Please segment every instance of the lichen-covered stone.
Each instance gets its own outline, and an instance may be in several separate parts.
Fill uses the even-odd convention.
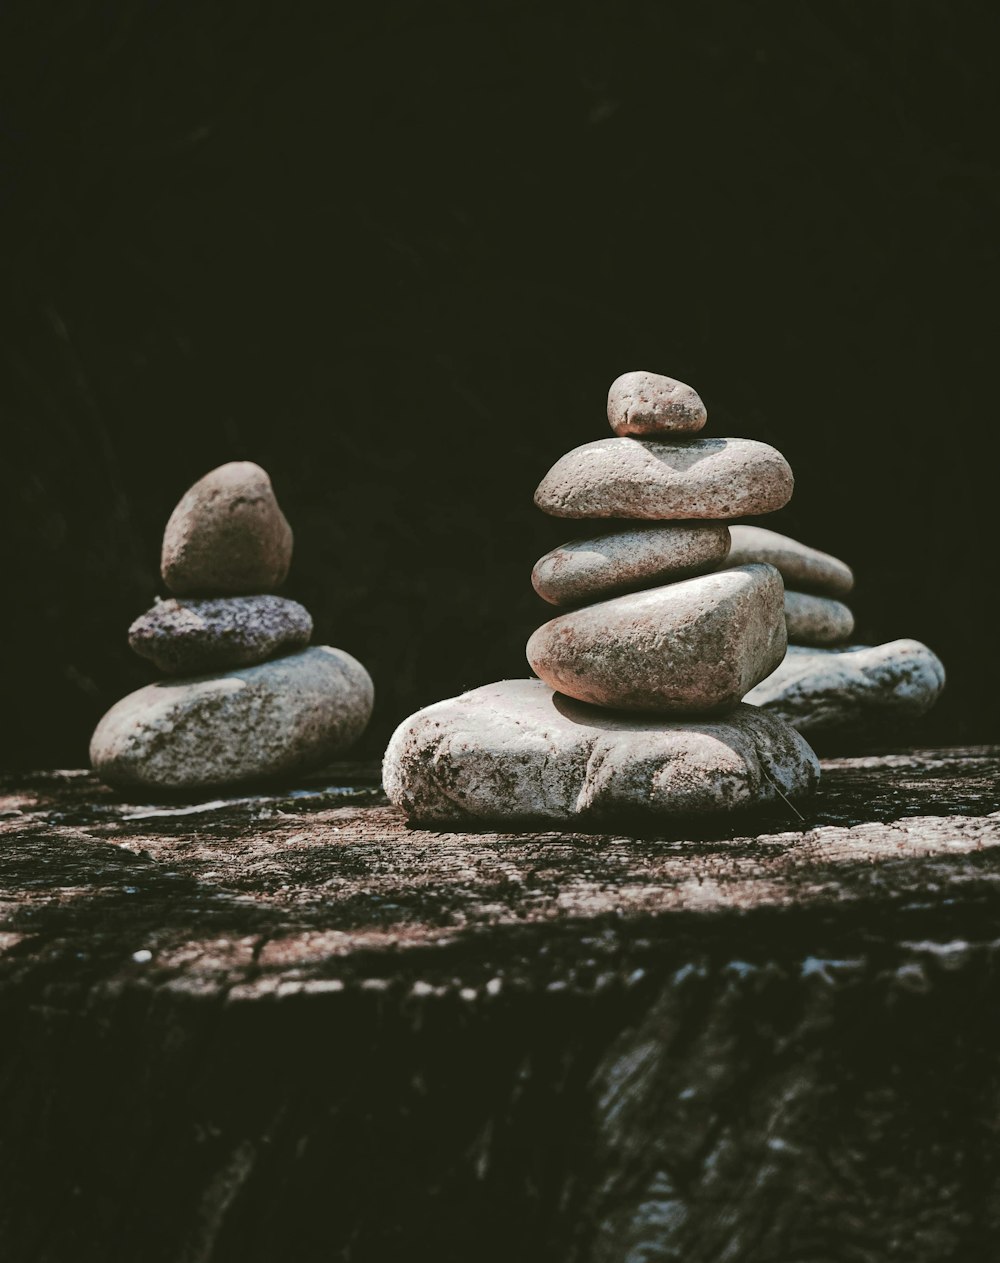
[[[782,455],[769,445],[752,440],[716,438],[671,443],[620,437],[595,441],[573,449],[557,461],[535,492],[535,505],[552,516],[571,518],[632,518],[662,520],[693,519],[724,519],[772,512],[784,506],[792,496],[793,473]]]
[[[755,563],[773,564],[780,572],[787,586],[797,590],[822,592],[836,597],[846,595],[854,586],[854,577],[851,568],[834,556],[803,544],[787,536],[760,526],[741,524],[731,526],[731,544],[727,565],[741,565]]]
[[[532,572],[532,583],[539,596],[556,606],[596,600],[640,587],[655,586],[714,568],[726,556],[729,546],[729,529],[724,523],[702,522],[643,526],[625,531],[615,531],[568,542],[549,552],[537,562]]]
[[[347,749],[361,734],[369,720],[373,698],[373,684],[365,668],[346,652],[326,646],[316,646],[292,655],[230,672],[164,681],[141,688],[117,702],[100,721],[91,740],[90,755],[95,772],[108,783],[119,788],[199,789],[254,781],[318,767]]]
[[[842,644],[848,640],[854,631],[854,617],[850,609],[843,603],[833,598],[786,590],[784,602],[787,635],[790,642],[808,646],[826,646]]]
[[[555,690],[585,702],[618,709],[656,713],[716,714],[735,705],[756,683],[772,672],[784,656],[786,645],[782,582],[776,569],[765,565],[754,565],[714,573],[603,601],[553,618],[535,631],[527,644],[527,658],[534,672]]]
[[[230,462],[209,472],[187,491],[171,514],[164,535],[161,559],[161,577],[170,591],[179,596],[248,595],[273,591],[284,583],[292,557],[293,534],[276,500],[269,477],[263,469],[251,462]]]
[[[658,436],[663,435],[690,435],[702,429],[707,419],[706,409],[699,395],[689,386],[668,376],[640,371],[625,373],[613,382],[608,395],[607,414],[612,430],[618,435]]]
[[[307,610],[297,602],[272,595],[206,599],[171,599],[159,601],[133,623],[129,630],[129,643],[134,652],[150,661],[167,674],[194,674],[249,665],[308,644],[312,631],[312,620]]]
[[[945,686],[944,665],[928,647],[913,639],[901,639],[877,646],[850,646],[839,650],[790,646],[780,666],[746,695],[745,702],[765,708],[802,732],[812,734],[835,730],[875,726],[918,717],[931,708]]]
[[[820,769],[811,748],[791,728],[762,711],[741,705],[719,720],[660,721],[610,713],[555,694],[539,680],[513,680],[489,685],[431,706],[407,719],[392,736],[384,758],[383,781],[388,798],[418,824],[450,824],[555,822],[575,825],[623,817],[659,818],[735,811],[774,801],[780,791],[788,800],[809,793],[817,783]]]

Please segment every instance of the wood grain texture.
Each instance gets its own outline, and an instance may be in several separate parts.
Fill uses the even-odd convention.
[[[374,768],[343,765],[307,785],[214,802],[125,803],[83,772],[27,775],[0,785],[0,1253],[6,1260],[196,1260],[498,1258],[646,1261],[986,1260],[999,1250],[1000,1036],[990,1018],[1000,996],[1000,749],[978,747],[826,761],[822,789],[800,822],[790,811],[709,828],[681,824],[670,836],[413,832],[380,795]]]

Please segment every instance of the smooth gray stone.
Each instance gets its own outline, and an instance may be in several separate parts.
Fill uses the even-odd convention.
[[[273,595],[205,599],[171,599],[160,601],[133,623],[129,630],[129,644],[135,653],[149,660],[166,674],[191,674],[223,670],[252,664],[308,644],[313,626],[309,612],[299,603]]]
[[[757,562],[772,564],[778,569],[788,587],[798,590],[821,592],[835,597],[846,595],[854,587],[854,576],[851,568],[834,556],[803,544],[787,536],[760,526],[743,524],[731,526],[731,544],[727,565],[743,565]]]
[[[565,543],[539,559],[532,572],[532,583],[539,596],[555,605],[567,605],[596,600],[640,587],[655,586],[712,569],[726,556],[729,546],[729,529],[724,523],[703,522],[642,526],[626,531],[610,532]]]
[[[197,789],[241,783],[316,768],[351,746],[365,728],[373,705],[373,684],[365,668],[346,652],[326,646],[315,646],[292,655],[233,671],[160,682],[144,687],[121,699],[101,718],[92,738],[89,755],[95,772],[110,785],[123,788]]]
[[[812,792],[820,775],[814,752],[794,730],[763,711],[740,705],[721,719],[669,721],[618,715],[559,696],[539,680],[511,680],[488,685],[426,708],[403,722],[389,741],[382,769],[386,795],[415,822],[429,824],[511,823],[541,821],[572,825],[619,816],[656,818],[730,812],[772,802],[780,793],[790,800]]]
[[[745,701],[773,713],[804,733],[819,733],[842,728],[852,728],[884,721],[915,719],[929,710],[945,687],[945,670],[939,658],[928,647],[913,639],[900,639],[877,646],[851,646],[837,650],[791,646],[779,667],[746,695]]]
[[[279,588],[286,578],[291,561],[293,541],[292,530],[277,504],[269,477],[262,468],[251,462],[230,462],[209,472],[189,489],[172,512],[164,534],[161,558],[161,577],[170,591],[179,596],[218,596],[266,593]]]
[[[847,642],[854,630],[854,617],[850,609],[843,603],[832,598],[785,590],[784,603],[788,642],[809,646],[830,646]]]
[[[782,581],[776,569],[765,565],[754,565],[708,574],[604,601],[557,616],[537,629],[528,641],[526,654],[533,671],[553,689],[582,701],[611,708],[660,714],[717,714],[735,705],[755,684],[772,672],[784,656],[786,644]]]
[[[746,439],[700,439],[670,443],[621,437],[595,441],[576,448],[559,459],[535,490],[535,505],[552,516],[571,518],[633,518],[659,520],[706,519],[722,520],[774,511],[786,505],[793,491],[793,473],[782,455],[769,445]]]
[[[671,377],[642,371],[634,371],[622,375],[613,382],[608,395],[607,414],[612,430],[618,435],[636,435],[650,437],[677,435],[690,435],[702,429],[707,419],[707,413],[703,402],[693,388]]]

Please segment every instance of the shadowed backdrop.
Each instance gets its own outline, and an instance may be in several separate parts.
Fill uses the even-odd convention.
[[[254,459],[268,470],[297,540],[288,592],[312,610],[318,638],[359,656],[376,680],[377,712],[359,754],[376,757],[396,723],[417,707],[493,679],[527,674],[523,643],[548,612],[528,583],[534,559],[578,528],[546,519],[531,504],[535,484],[565,449],[610,434],[603,412],[608,384],[621,372],[642,367],[690,381],[708,404],[708,434],[753,436],[778,446],[797,474],[792,505],[764,523],[845,558],[856,570],[857,640],[922,639],[945,660],[950,688],[919,730],[922,742],[996,740],[1000,671],[985,601],[992,582],[996,323],[988,308],[997,290],[997,6],[983,2],[541,3],[197,4],[99,3],[5,5],[0,22],[0,412],[5,614],[0,668],[4,763],[83,765],[90,731],[107,705],[156,674],[127,649],[126,628],[158,592],[159,539],[172,506],[194,479],[227,459]]]

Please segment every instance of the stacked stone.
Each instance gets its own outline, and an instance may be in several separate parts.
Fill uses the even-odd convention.
[[[855,584],[852,569],[839,559],[776,532],[752,525],[736,525],[731,528],[731,544],[726,566],[762,563],[773,565],[781,573],[785,586],[784,606],[787,635],[790,644],[823,647],[846,643],[854,632],[854,614],[839,598],[848,594]]]
[[[854,631],[854,615],[839,598],[848,594],[855,584],[852,570],[844,561],[783,535],[756,526],[740,525],[731,527],[731,546],[725,567],[764,563],[777,567],[785,583],[785,614],[789,648],[779,667],[746,696],[747,703],[764,707],[811,737],[836,731],[858,730],[860,735],[879,736],[928,712],[946,684],[944,667],[933,651],[917,640],[902,639],[875,646],[848,644]]]
[[[565,611],[534,631],[526,655],[537,679],[491,685],[424,710],[399,727],[387,750],[383,779],[390,798],[418,823],[482,819],[517,821],[697,814],[745,808],[810,792],[818,778],[818,764],[809,746],[785,722],[740,702],[782,662],[786,648],[782,578],[770,563],[723,568],[730,544],[729,519],[779,510],[792,493],[792,471],[776,449],[750,440],[701,438],[706,411],[695,390],[668,377],[632,372],[616,380],[608,396],[608,418],[615,437],[584,444],[559,459],[537,488],[535,504],[560,519],[599,519],[606,528],[562,545],[540,558],[531,576],[538,595]]]
[[[157,602],[130,626],[129,646],[172,678],[136,691],[116,703],[99,722],[91,742],[91,762],[102,779],[117,787],[186,790],[233,785],[281,776],[320,766],[349,747],[368,725],[374,690],[366,669],[346,652],[326,646],[310,646],[313,618],[301,604],[275,594],[288,576],[294,539],[265,471],[251,462],[232,462],[209,472],[186,492],[167,522],[161,554],[161,577],[172,597]]]

